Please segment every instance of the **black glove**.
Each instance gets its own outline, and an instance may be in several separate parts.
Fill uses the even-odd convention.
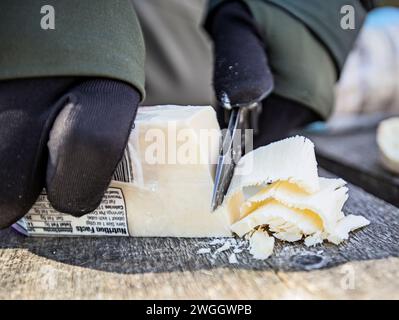
[[[251,102],[257,97],[262,95],[270,85],[270,70],[267,57],[267,46],[261,38],[255,21],[246,5],[239,1],[226,1],[226,3],[219,6],[209,18],[205,26],[212,38],[214,45],[214,53],[215,61],[213,82],[216,96],[220,105],[224,105],[226,93],[232,105]],[[263,100],[262,112],[259,118],[259,134],[254,137],[254,146],[257,147],[286,137],[291,130],[320,119],[317,114],[305,106],[299,103],[271,93],[267,99]],[[226,125],[224,109],[217,108],[218,119],[222,127]]]
[[[273,81],[267,59],[265,47],[259,35],[253,19],[246,6],[238,2],[227,2],[218,9],[207,26],[214,43],[214,76],[213,83],[217,99],[223,105],[227,96],[231,105],[247,104],[263,98],[268,93],[268,89],[272,86],[270,82]]]
[[[45,186],[51,203],[59,211],[79,216],[92,211],[98,206],[110,182],[113,172],[122,156],[133,124],[141,95],[130,85],[115,80],[82,78],[38,78],[20,80],[4,81],[0,83],[0,228],[7,227],[25,215],[34,203]]]

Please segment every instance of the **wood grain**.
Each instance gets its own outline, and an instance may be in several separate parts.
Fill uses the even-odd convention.
[[[0,275],[0,299],[381,299],[399,299],[399,258],[348,263],[334,268],[309,272],[284,272],[269,270],[260,271],[235,268],[220,267],[209,270],[182,271],[136,274],[124,274],[94,270],[89,268],[74,266],[41,257],[26,250],[1,250],[0,257],[2,268]]]
[[[201,248],[211,248],[213,253],[218,246],[210,246],[211,239],[142,238],[26,238],[9,229],[0,231],[0,298],[72,298],[76,299],[97,298],[175,298],[179,299],[190,298],[222,299],[295,298],[398,298],[399,276],[399,209],[351,185],[350,198],[345,207],[346,214],[362,214],[371,221],[371,225],[352,234],[349,240],[339,246],[328,244],[307,248],[302,244],[277,243],[273,257],[265,261],[254,260],[246,251],[237,255],[239,264],[230,264],[228,259],[233,250],[226,250],[213,258],[210,254],[200,255],[196,252]],[[348,276],[351,283],[356,285],[346,285]],[[322,170],[322,175],[329,175]]]

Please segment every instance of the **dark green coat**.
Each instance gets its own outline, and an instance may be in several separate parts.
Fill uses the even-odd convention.
[[[34,77],[59,76],[87,76],[112,78],[130,83],[138,89],[144,97],[144,63],[145,53],[144,44],[138,20],[130,0],[0,0],[0,80]],[[55,30],[42,30],[41,25],[42,15],[41,8],[45,5],[52,5],[55,10]]]
[[[264,2],[279,7],[306,25],[311,32],[324,44],[333,57],[338,69],[341,70],[357,36],[365,19],[366,13],[365,9],[358,0],[243,0],[249,7],[257,20],[263,19],[254,9],[257,2]],[[346,5],[352,5],[355,9],[356,28],[353,30],[345,30],[340,27],[340,22],[342,17],[341,12],[341,8]],[[210,13],[218,5],[227,0],[209,0],[209,7]],[[284,24],[280,27],[284,29]]]
[[[365,18],[365,10],[357,0],[241,0],[247,5],[258,24],[260,35],[266,44],[270,66],[274,75],[275,85],[274,93],[286,98],[300,103],[310,108],[324,119],[328,118],[333,111],[334,101],[334,87],[348,55]],[[341,28],[341,7],[348,4],[352,5],[355,9],[355,30],[345,30]],[[218,5],[228,0],[210,0],[210,10],[205,25],[208,29],[213,13]]]

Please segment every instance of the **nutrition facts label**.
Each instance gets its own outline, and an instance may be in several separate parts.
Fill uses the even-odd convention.
[[[35,204],[26,216],[18,222],[17,229],[28,235],[37,236],[61,235],[68,236],[129,236],[126,207],[124,196],[122,190],[114,187],[110,187],[105,194],[100,206],[93,212],[79,218],[56,211],[49,202],[45,193],[41,195]]]

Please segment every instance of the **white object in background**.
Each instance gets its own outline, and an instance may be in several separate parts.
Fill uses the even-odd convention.
[[[382,121],[380,124],[377,131],[377,143],[380,150],[381,157],[380,157],[382,165],[389,170],[395,173],[399,174],[399,117],[395,117]]]
[[[336,98],[335,115],[341,115],[357,113],[365,113],[382,111],[389,112],[399,112],[399,9],[395,8],[383,8],[372,11],[369,15],[364,26],[360,33],[355,46],[348,58],[339,81],[336,87]]]

